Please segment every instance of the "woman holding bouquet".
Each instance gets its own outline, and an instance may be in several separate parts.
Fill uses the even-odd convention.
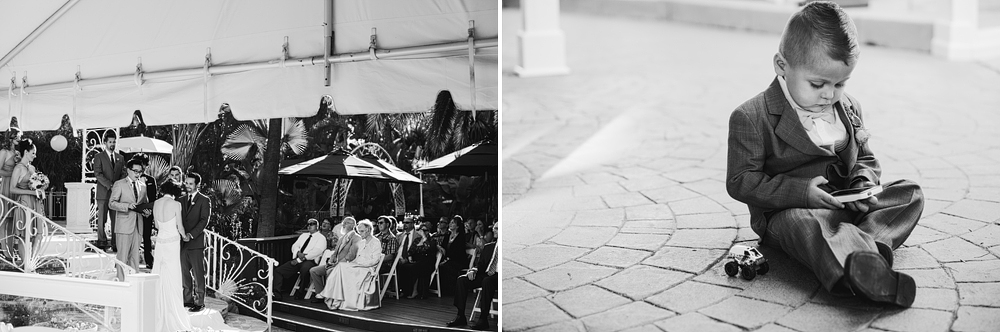
[[[10,191],[14,166],[20,159],[15,151],[15,147],[16,143],[20,137],[20,131],[16,128],[12,127],[2,143],[0,143],[0,195],[13,200]],[[0,252],[6,257],[12,257],[10,250],[13,250],[15,241],[11,237],[15,235],[15,227],[10,210],[11,206],[0,201],[0,247]]]
[[[11,194],[15,196],[17,202],[40,214],[44,214],[44,208],[42,203],[45,198],[45,191],[47,184],[31,184],[32,177],[36,174],[35,167],[31,164],[36,157],[37,150],[31,139],[26,138],[19,141],[16,146],[16,150],[21,156],[21,160],[15,165],[12,176]],[[13,212],[16,231],[21,232],[33,226],[28,222],[35,220],[23,209],[17,207]],[[22,257],[26,257],[26,253],[22,247]]]

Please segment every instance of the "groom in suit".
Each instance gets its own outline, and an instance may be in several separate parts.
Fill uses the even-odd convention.
[[[108,205],[109,194],[114,183],[123,177],[122,174],[125,162],[123,156],[116,151],[116,136],[109,135],[104,137],[104,152],[95,154],[93,161],[93,168],[97,182],[96,201],[98,212],[98,245],[105,249],[109,247],[108,239],[105,233],[106,226],[106,222],[109,216]],[[110,213],[112,236],[110,246],[115,247],[114,238],[116,219],[116,213]],[[116,249],[112,248],[112,252]]]
[[[133,159],[126,164],[128,176],[115,182],[112,188],[109,205],[116,212],[115,239],[118,251],[116,258],[138,271],[139,255],[139,246],[142,230],[139,213],[134,210],[137,206],[146,202],[146,191],[144,182],[139,180],[144,170],[143,166],[139,160]],[[118,267],[118,280],[124,280],[124,270]]]
[[[208,223],[211,216],[211,203],[208,197],[198,192],[198,189],[202,179],[199,173],[189,172],[184,181],[188,193],[178,200],[182,205],[182,214],[184,229],[188,232],[183,236],[184,242],[181,246],[181,263],[184,299],[184,304],[192,312],[197,312],[203,310],[205,293],[204,230]]]

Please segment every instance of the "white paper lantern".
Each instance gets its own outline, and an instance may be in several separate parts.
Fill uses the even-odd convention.
[[[68,142],[66,138],[64,136],[60,135],[55,135],[57,136],[52,137],[50,141],[50,144],[53,150],[57,152],[61,152],[67,148]]]

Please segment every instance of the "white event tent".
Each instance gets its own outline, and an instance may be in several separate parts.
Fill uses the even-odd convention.
[[[398,0],[374,1],[352,0],[181,0],[163,1],[141,0],[26,0],[0,2],[0,82],[0,131],[9,128],[11,117],[16,117],[21,130],[56,130],[66,114],[75,129],[129,126],[134,110],[140,110],[147,125],[212,122],[221,104],[227,102],[238,120],[314,116],[324,94],[332,96],[334,110],[342,114],[404,112],[421,112],[431,107],[439,90],[448,90],[462,109],[497,110],[498,73],[498,5],[496,0]]]

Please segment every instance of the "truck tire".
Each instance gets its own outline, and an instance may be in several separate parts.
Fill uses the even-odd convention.
[[[752,280],[756,277],[757,273],[755,268],[751,266],[744,266],[742,267],[741,276],[746,280]]]
[[[725,270],[726,274],[732,277],[736,276],[739,272],[739,267],[737,263],[731,261],[725,264]]]

